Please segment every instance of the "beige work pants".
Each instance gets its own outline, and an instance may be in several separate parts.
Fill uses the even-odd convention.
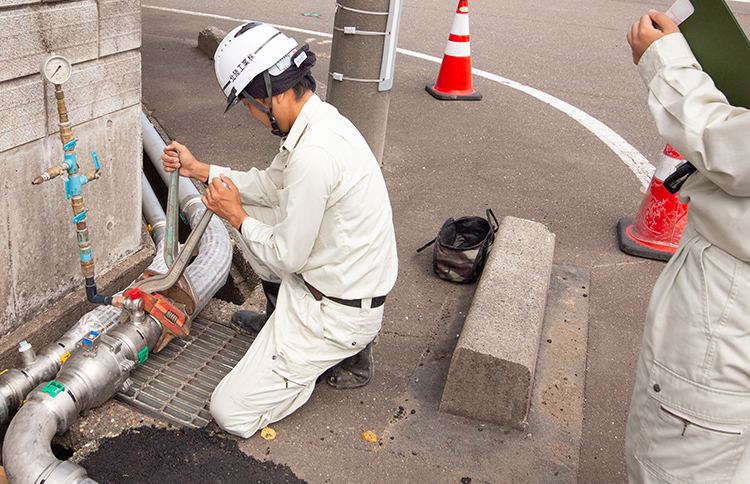
[[[708,242],[688,225],[683,234],[680,247],[665,268],[654,288],[649,306],[627,425],[626,456],[630,484],[676,483],[684,484],[707,483],[750,483],[750,452],[748,444],[750,437],[750,264],[739,260]]]
[[[211,398],[210,412],[222,429],[247,439],[258,430],[289,415],[305,403],[313,392],[317,377],[342,360],[356,354],[375,338],[381,326],[384,306],[376,308],[354,308],[338,304],[326,299],[316,301],[298,274],[283,277],[275,310],[243,358],[218,385]]]

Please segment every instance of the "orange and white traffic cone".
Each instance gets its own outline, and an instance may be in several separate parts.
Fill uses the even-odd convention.
[[[659,260],[668,261],[675,252],[687,221],[687,204],[680,203],[676,194],[670,194],[664,186],[664,180],[686,159],[667,144],[650,184],[635,218],[621,218],[617,225],[619,247],[622,251],[631,255]]]
[[[426,86],[426,90],[437,99],[444,100],[482,100],[482,95],[472,87],[469,29],[468,0],[459,0],[458,6],[441,66],[436,83]]]

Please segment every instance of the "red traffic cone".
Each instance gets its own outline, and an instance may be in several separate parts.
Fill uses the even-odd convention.
[[[631,255],[659,260],[668,261],[675,252],[687,221],[687,204],[680,203],[676,194],[670,194],[662,183],[685,159],[668,144],[667,144],[650,184],[635,218],[621,218],[617,225],[620,250]]]
[[[426,86],[426,90],[437,99],[444,100],[481,100],[482,95],[472,88],[468,8],[468,0],[459,0],[458,6],[441,66],[436,83]]]

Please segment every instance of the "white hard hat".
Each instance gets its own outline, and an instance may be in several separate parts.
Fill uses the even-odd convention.
[[[264,23],[253,22],[237,27],[227,34],[218,47],[214,56],[214,65],[216,77],[227,98],[227,109],[239,100],[239,93],[258,75],[266,71],[272,76],[277,76],[291,66],[291,59],[297,46],[296,41],[280,32],[275,28]]]

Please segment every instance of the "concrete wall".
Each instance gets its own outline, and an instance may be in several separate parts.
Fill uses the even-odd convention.
[[[46,84],[39,72],[40,64],[50,53],[64,55],[74,64],[71,79],[63,85],[69,118],[78,144],[76,150],[81,174],[93,169],[91,152],[96,150],[102,169],[101,178],[83,186],[83,195],[98,280],[113,269],[120,270],[129,256],[142,251],[141,190],[142,139],[141,116],[141,12],[139,0],[88,0],[64,1],[0,0],[0,172],[0,340],[20,339],[7,337],[10,332],[18,333],[32,318],[37,318],[52,305],[73,293],[82,294],[83,283],[70,204],[66,197],[63,176],[32,187],[31,180],[46,169],[63,161],[53,86]]]

